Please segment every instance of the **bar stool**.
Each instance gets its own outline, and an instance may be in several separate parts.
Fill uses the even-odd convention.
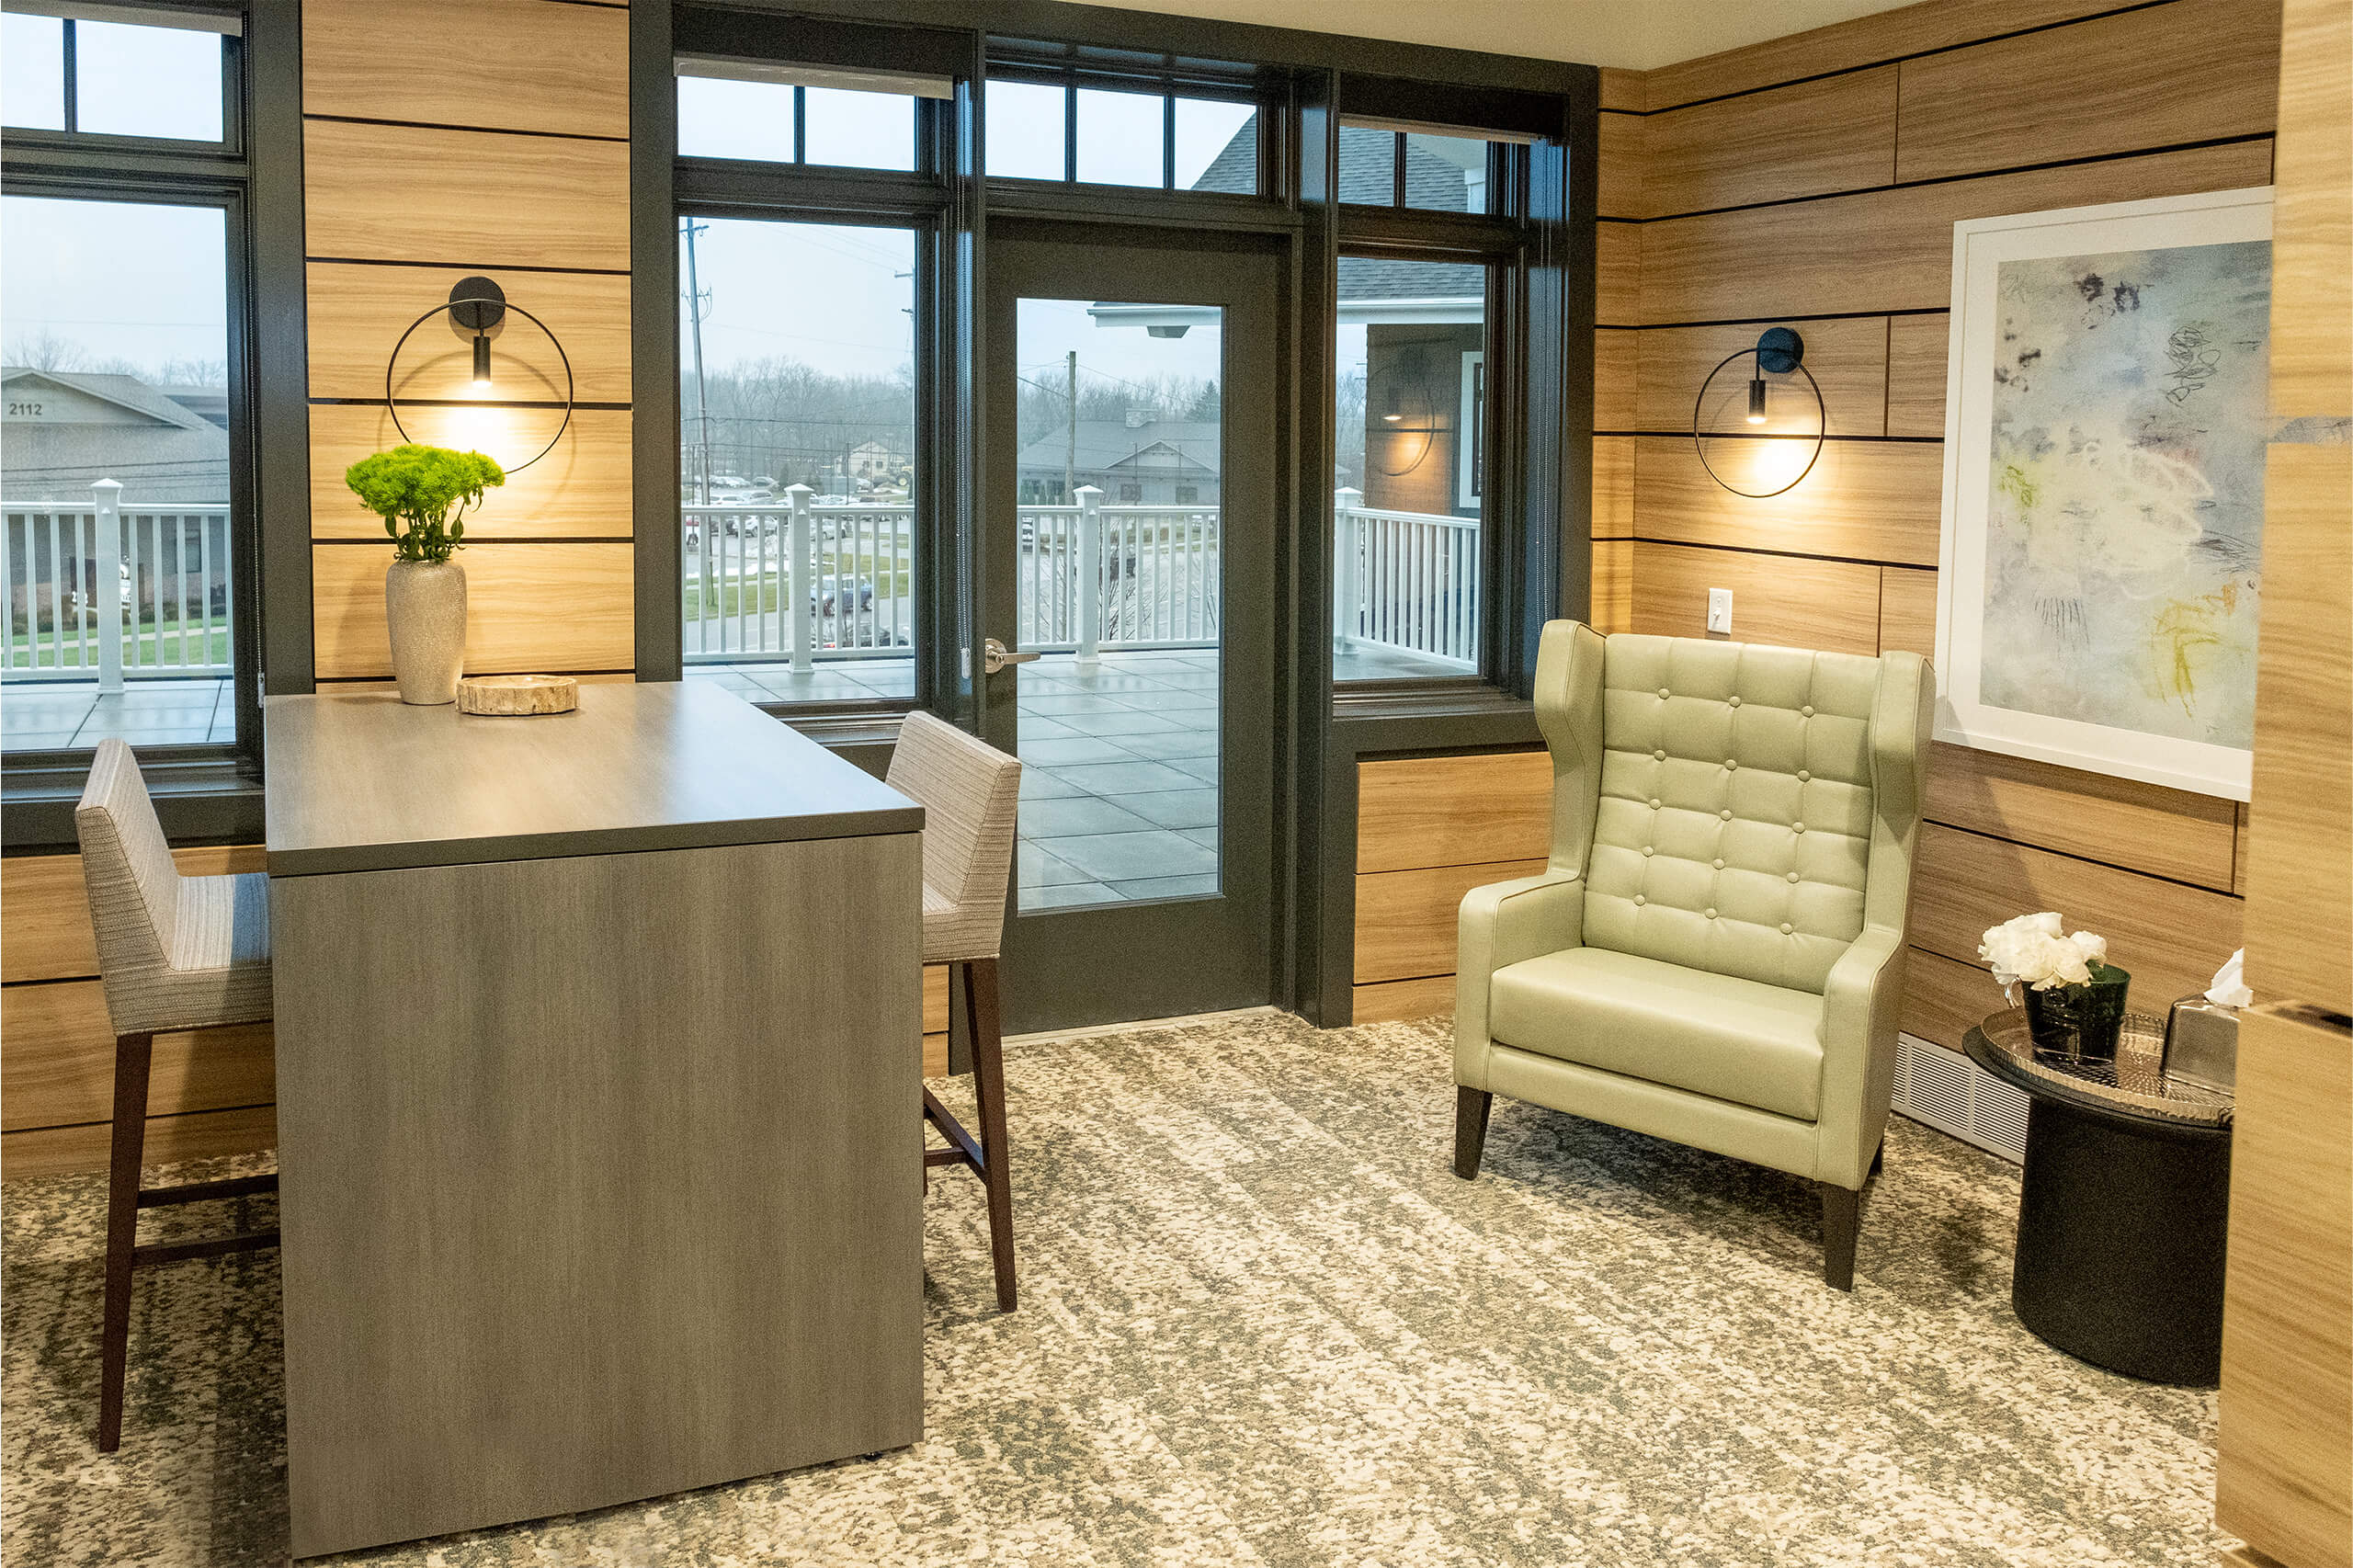
[[[981,1131],[977,1141],[926,1087],[923,1092],[923,1116],[952,1146],[924,1153],[925,1166],[969,1165],[985,1188],[997,1296],[1002,1312],[1012,1312],[1017,1301],[1002,1062],[997,968],[1010,875],[1020,771],[1018,761],[927,713],[913,712],[904,721],[885,781],[924,806],[922,942],[923,962],[949,964],[951,1026],[970,1051]]]
[[[182,876],[177,870],[133,755],[126,744],[111,738],[99,744],[75,819],[105,998],[116,1040],[98,1448],[111,1453],[120,1442],[132,1272],[137,1267],[248,1251],[278,1244],[276,1230],[142,1246],[136,1234],[140,1210],[275,1191],[275,1174],[145,1189],[140,1185],[153,1042],[156,1033],[194,1031],[267,1019],[273,1014],[265,875]]]

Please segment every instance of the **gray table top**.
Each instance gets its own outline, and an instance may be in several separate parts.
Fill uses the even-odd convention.
[[[582,683],[575,712],[523,718],[461,715],[454,706],[410,707],[391,691],[267,698],[264,707],[267,871],[277,877],[914,832],[923,827],[922,808],[858,767],[733,695],[698,683]]]

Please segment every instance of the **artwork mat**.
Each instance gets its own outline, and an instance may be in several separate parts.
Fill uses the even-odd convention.
[[[2271,240],[2273,189],[2262,187],[1957,222],[1953,254],[1936,652],[1939,692],[1933,733],[1940,741],[2241,801],[2251,798],[2252,751],[1986,705],[1980,699],[1994,379],[1999,329],[1998,277],[2001,262]]]

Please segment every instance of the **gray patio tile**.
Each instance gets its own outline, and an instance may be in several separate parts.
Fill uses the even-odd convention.
[[[1181,729],[1161,733],[1120,735],[1118,744],[1140,757],[1163,761],[1179,758],[1215,757],[1220,752],[1220,736],[1215,729]]]
[[[1220,705],[1220,698],[1216,691],[1164,687],[1146,692],[1114,693],[1117,700],[1138,710],[1168,713],[1198,711],[1214,711]]]
[[[913,660],[877,660],[857,663],[851,666],[855,677],[878,695],[888,699],[907,699],[915,695]]]
[[[1040,714],[1058,718],[1075,715],[1134,711],[1116,697],[1081,692],[1051,692],[1034,696],[1025,689],[1020,695],[1017,706],[1022,715]]]
[[[733,672],[766,691],[771,700],[798,701],[819,701],[868,699],[873,695],[860,681],[836,669],[821,668],[799,675],[788,668],[772,666],[738,666]]]
[[[1122,902],[1117,893],[1100,882],[1086,881],[1075,883],[1020,889],[1017,906],[1024,909],[1036,909]]]
[[[1197,758],[1181,758],[1171,761],[1166,766],[1188,776],[1189,779],[1216,783],[1221,776],[1221,758],[1214,756]]]
[[[1069,677],[1073,683],[1069,689],[1097,692],[1131,692],[1158,689],[1164,685],[1164,677],[1128,675],[1107,670],[1090,676],[1083,676]],[[1177,676],[1170,678],[1181,679],[1189,677]]]
[[[1106,881],[1214,873],[1218,863],[1216,855],[1168,830],[1065,838],[1055,841],[1054,855],[1091,875]]]
[[[1156,792],[1128,793],[1118,798],[1123,810],[1163,828],[1191,829],[1214,827],[1220,820],[1220,790],[1212,788]]]
[[[1073,835],[1143,831],[1154,826],[1193,825],[1188,824],[1165,823],[1134,813],[1108,799],[1093,795],[1031,801],[1018,812],[1018,831],[1029,841],[1053,841]]]
[[[1131,754],[1108,742],[1087,737],[1031,741],[1023,736],[1018,746],[1021,760],[1059,767],[1074,764],[1115,764],[1131,760]]]
[[[1120,881],[1109,884],[1125,900],[1139,901],[1213,895],[1221,891],[1221,879],[1215,874],[1194,875]]]
[[[208,744],[212,724],[209,715],[192,724],[157,722],[151,715],[91,716],[75,733],[73,744],[77,747],[94,746],[101,740],[112,738],[124,740],[136,750],[153,746],[175,746]]]
[[[1024,841],[1017,844],[1017,882],[1023,888],[1051,886],[1090,880],[1086,875],[1036,844]]]
[[[123,692],[97,699],[127,710],[176,710],[186,708],[209,707],[218,699],[222,683],[216,681],[127,682]]]
[[[1082,733],[1110,736],[1163,733],[1185,728],[1181,722],[1136,708],[1073,718],[1071,722],[1078,726]]]
[[[1025,765],[1019,785],[1019,799],[1024,802],[1034,801],[1066,798],[1088,794],[1086,790],[1062,778],[1051,769]]]
[[[1064,767],[1057,769],[1063,778],[1090,793],[1116,797],[1131,792],[1198,788],[1198,778],[1169,765],[1136,760],[1124,762]]]
[[[9,750],[31,750],[63,749],[72,746],[74,733],[72,729],[54,731],[15,730],[11,729],[0,740],[0,747]]]
[[[1154,653],[1135,655],[1104,655],[1103,665],[1106,669],[1122,673],[1143,674],[1158,674],[1173,671],[1186,671],[1198,667],[1189,661],[1174,655]]]
[[[1073,727],[1071,723],[1024,710],[1019,716],[1019,739],[1025,744],[1033,740],[1078,738],[1086,734],[1087,730]]]
[[[1209,671],[1174,671],[1152,676],[1155,681],[1176,689],[1215,690],[1222,679],[1220,673]]]
[[[23,695],[23,687],[15,687],[0,698],[0,733],[12,736],[20,732],[51,733],[62,729],[69,735],[88,715],[96,697],[81,693],[70,696]]]
[[[1214,851],[1220,847],[1220,835],[1221,830],[1216,826],[1179,830],[1182,836]]]

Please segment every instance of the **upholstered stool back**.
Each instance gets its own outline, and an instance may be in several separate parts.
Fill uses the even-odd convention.
[[[1020,771],[1019,761],[928,713],[912,712],[904,719],[885,781],[926,808],[922,849],[924,892],[923,959],[928,963],[996,957],[999,953],[1013,850]]]

